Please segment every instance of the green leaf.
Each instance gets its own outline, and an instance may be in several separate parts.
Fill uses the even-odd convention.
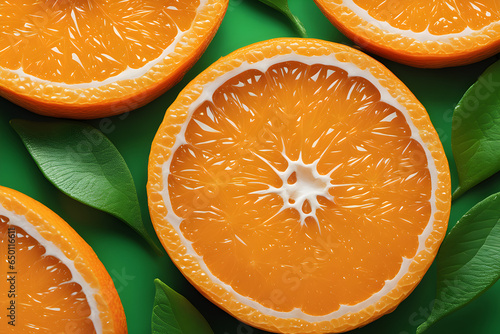
[[[422,333],[432,325],[445,316],[463,307],[483,293],[500,278],[500,192],[483,200],[466,213],[454,227],[444,241],[437,257],[438,270],[437,275],[437,292],[432,311],[429,317],[417,330],[418,334]]]
[[[459,176],[459,186],[452,195],[455,200],[468,190],[491,176],[500,170],[500,62],[496,62],[481,75],[477,82],[472,85],[460,101],[455,109],[452,121],[452,149]]]
[[[288,0],[258,0],[261,2],[271,7],[272,8],[277,10],[286,16],[291,22],[297,31],[300,37],[305,38],[307,37],[306,29],[298,18],[294,15],[292,13],[288,5]]]
[[[214,334],[206,320],[192,304],[185,298],[173,290],[158,279],[155,280],[156,291],[152,319],[152,334]]]
[[[31,155],[46,178],[65,194],[74,199],[96,209],[106,212],[125,222],[141,235],[159,254],[163,254],[159,247],[154,243],[144,227],[135,186],[130,172],[123,158],[116,148],[103,133],[91,126],[80,122],[68,121],[35,122],[17,119],[11,120],[10,124],[18,134]]]

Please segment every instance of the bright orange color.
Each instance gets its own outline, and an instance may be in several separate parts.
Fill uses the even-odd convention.
[[[153,100],[177,83],[202,54],[217,31],[228,5],[228,0],[169,0],[165,1],[137,0],[130,1],[114,0],[71,1],[65,0],[35,1],[14,0],[0,3],[0,95],[32,111],[49,116],[83,119],[96,118],[118,114],[135,109]]]
[[[315,0],[318,6],[332,23],[344,34],[364,49],[394,61],[413,66],[428,68],[437,68],[464,65],[479,61],[500,52],[500,6],[497,0],[459,0],[455,1],[437,0],[425,0],[421,1],[409,0]]]
[[[159,238],[173,260],[188,280],[213,302],[244,322],[266,330],[284,333],[326,333],[347,331],[363,325],[394,309],[416,286],[430,265],[445,234],[450,206],[450,182],[447,161],[438,137],[423,106],[395,76],[375,60],[352,48],[324,41],[305,39],[275,39],[245,47],[219,60],[192,81],[168,110],[153,143],[149,165],[148,193],[151,216]],[[355,305],[371,297],[398,273],[403,258],[413,259],[406,274],[377,300],[355,312],[329,317],[330,313],[338,311],[342,305]],[[400,109],[384,101],[388,99],[373,82],[388,91]],[[428,234],[420,251],[418,237],[427,227]],[[421,139],[413,136],[405,114],[412,121]],[[283,315],[298,308],[306,315]],[[435,170],[431,168],[424,147],[429,151]],[[350,74],[364,70],[366,77]],[[185,139],[178,134],[185,128]],[[218,87],[208,87],[215,80]]]
[[[40,203],[16,191],[0,186],[0,247],[1,251],[0,272],[2,276],[0,283],[0,333],[72,333],[76,331],[89,334],[96,333],[97,324],[90,318],[91,310],[87,295],[82,287],[83,282],[73,275],[67,264],[73,266],[87,284],[98,293],[94,294],[103,334],[127,334],[127,328],[125,316],[118,294],[108,273],[91,248],[70,226],[52,211]],[[16,224],[16,216],[24,216],[30,227],[35,229],[39,236],[30,235],[26,230]],[[11,301],[15,301],[15,327],[7,324],[14,319],[6,318]],[[67,259],[62,259],[51,251],[50,244],[54,245]],[[10,272],[15,272],[14,290],[7,281]],[[9,256],[15,255],[15,263],[8,264]],[[9,296],[9,290],[16,296]],[[10,240],[15,234],[15,241]]]

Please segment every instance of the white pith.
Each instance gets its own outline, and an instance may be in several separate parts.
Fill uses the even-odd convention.
[[[234,291],[232,287],[213,275],[203,260],[202,256],[198,255],[194,250],[191,242],[184,237],[180,227],[182,219],[174,213],[170,199],[168,184],[168,177],[174,152],[181,146],[187,143],[185,133],[194,111],[205,101],[212,101],[213,94],[217,88],[231,78],[248,70],[255,69],[265,73],[274,64],[290,61],[295,61],[310,65],[319,64],[335,66],[347,71],[348,75],[360,77],[367,79],[380,91],[381,101],[394,107],[402,112],[411,130],[411,137],[420,143],[424,149],[426,156],[432,184],[430,203],[431,208],[430,219],[422,233],[418,238],[418,248],[416,252],[416,257],[425,247],[425,241],[433,231],[433,217],[437,210],[435,203],[435,192],[437,188],[437,172],[434,161],[430,152],[421,138],[418,130],[412,122],[407,110],[396,100],[368,70],[363,70],[350,63],[338,61],[334,54],[323,56],[305,56],[292,53],[284,55],[279,55],[250,64],[246,62],[228,72],[222,74],[213,81],[204,85],[200,96],[190,105],[186,120],[181,127],[170,152],[168,159],[162,166],[163,189],[161,193],[167,212],[165,219],[176,231],[187,251],[199,264],[204,273],[215,283],[230,293],[239,302],[259,311],[264,314],[280,318],[296,318],[311,322],[328,321],[338,318],[349,313],[356,313],[374,304],[396,287],[399,281],[407,272],[414,258],[403,258],[402,264],[398,273],[393,279],[387,281],[382,289],[367,299],[355,305],[342,305],[338,310],[325,315],[317,316],[306,314],[301,309],[297,308],[289,312],[282,312],[266,307],[255,301]],[[300,159],[293,162],[295,168],[299,166],[310,169],[312,165],[306,165]],[[287,182],[287,173],[279,174],[283,183]]]
[[[437,35],[430,33],[428,27],[423,32],[415,32],[411,30],[405,30],[393,26],[389,23],[384,21],[380,21],[370,15],[367,10],[364,9],[359,6],[352,0],[342,0],[342,5],[348,8],[366,22],[375,27],[393,34],[411,38],[420,42],[433,42],[437,41],[442,42],[448,42],[453,39],[459,39],[470,35],[474,33],[480,33],[488,30],[495,25],[499,24],[499,22],[493,22],[479,30],[474,30],[469,27],[467,27],[462,31],[458,33],[454,33],[439,35]]]
[[[21,228],[45,248],[44,256],[53,256],[60,260],[70,270],[72,277],[71,281],[67,282],[74,282],[80,285],[84,294],[85,294],[91,313],[88,318],[91,320],[94,325],[97,334],[102,334],[103,330],[101,320],[99,315],[100,313],[97,306],[97,302],[94,296],[100,293],[91,287],[83,278],[76,268],[73,262],[66,257],[62,251],[51,242],[46,240],[31,223],[29,223],[25,216],[19,215],[7,210],[0,204],[0,215],[2,215],[9,218],[9,225]]]
[[[124,80],[133,80],[143,76],[155,66],[161,62],[169,58],[169,55],[173,53],[180,42],[186,34],[192,30],[193,25],[188,29],[182,32],[177,26],[178,32],[172,43],[165,49],[159,57],[150,61],[140,68],[134,69],[128,66],[124,71],[103,81],[93,81],[88,83],[70,84],[42,79],[25,72],[22,66],[16,70],[0,67],[3,70],[15,74],[21,78],[26,78],[36,82],[72,89],[85,89],[96,88]],[[199,13],[209,0],[200,0],[200,3],[196,11]],[[194,19],[193,24],[196,22]]]
[[[320,196],[333,201],[333,197],[329,194],[329,189],[334,187],[330,182],[330,176],[334,170],[325,175],[321,175],[317,169],[317,165],[321,158],[319,158],[311,164],[304,163],[301,154],[297,160],[291,160],[283,150],[282,155],[289,165],[285,171],[279,171],[266,160],[261,157],[260,158],[270,166],[282,181],[282,186],[278,187],[268,186],[268,189],[253,192],[252,194],[260,194],[262,195],[274,193],[279,195],[283,201],[283,205],[280,212],[287,209],[293,208],[299,213],[302,226],[306,225],[306,218],[311,217],[317,224],[320,231],[322,229],[317,219],[316,214],[317,209],[321,207],[317,197]],[[303,211],[303,206],[307,201],[310,205],[311,211],[307,213]],[[295,173],[297,181],[292,184],[286,181]]]

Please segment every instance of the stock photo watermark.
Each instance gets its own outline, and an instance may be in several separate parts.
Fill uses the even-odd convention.
[[[6,317],[8,326],[16,327],[17,315],[17,295],[18,291],[17,266],[17,237],[16,226],[8,225],[6,236],[7,240],[6,241],[7,246],[6,259],[1,260],[7,262],[7,271],[5,274],[5,278],[7,282],[7,312]],[[8,224],[11,220],[7,217],[0,214],[0,224]]]

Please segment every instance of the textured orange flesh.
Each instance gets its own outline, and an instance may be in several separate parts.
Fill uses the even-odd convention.
[[[55,256],[45,254],[47,249],[21,228],[8,223],[5,219],[0,219],[0,242],[1,254],[8,254],[9,246],[9,241],[15,233],[15,262],[14,266],[15,278],[15,298],[10,298],[6,293],[11,289],[2,289],[0,295],[4,301],[16,300],[16,327],[5,324],[11,319],[4,319],[0,327],[8,333],[72,333],[77,330],[81,333],[87,333],[91,334],[96,332],[93,324],[89,317],[91,313],[89,305],[80,285],[72,280],[72,275],[68,267]],[[4,262],[6,268],[2,267],[2,275],[12,271]],[[7,277],[2,277],[3,281]]]
[[[368,298],[383,287],[386,280],[394,278],[400,269],[403,257],[411,258],[416,255],[419,237],[430,220],[431,180],[425,153],[421,145],[413,139],[406,119],[399,110],[381,101],[378,89],[363,77],[348,77],[347,72],[337,67],[322,65],[307,65],[297,62],[285,62],[274,65],[264,73],[251,69],[232,78],[217,89],[211,102],[206,101],[195,111],[186,131],[187,144],[181,146],[174,153],[168,179],[169,195],[175,214],[182,218],[181,230],[213,274],[240,294],[278,311],[289,311],[298,308],[310,315],[324,315],[337,310],[342,305],[354,305]],[[317,198],[322,207],[316,211],[318,220],[308,219],[302,227],[296,209],[281,210],[284,200],[277,194],[250,194],[254,192],[281,186],[282,181],[269,165],[282,172],[288,165],[282,152],[292,161],[301,157],[307,165],[319,159],[317,170],[322,176],[331,173],[333,201],[321,196]],[[305,213],[311,212],[310,203],[306,202],[302,208]],[[293,183],[297,181],[294,173],[286,182]]]
[[[405,30],[410,30],[414,32],[421,32],[427,29],[431,34],[440,35],[462,32],[468,27],[474,30],[478,30],[500,19],[500,6],[498,1],[494,0],[480,0],[468,1],[460,0],[456,1],[442,0],[422,0],[418,1],[412,0],[353,0],[356,5],[368,11],[369,14],[378,21],[383,21],[387,22],[394,27]]]
[[[9,0],[0,2],[0,67],[15,70],[22,68],[26,74],[52,82],[72,84],[100,81],[119,74],[128,68],[136,69],[159,57],[162,53],[173,41],[178,32],[188,30],[194,19],[199,1],[168,0],[164,1],[146,0],[76,0]]]

